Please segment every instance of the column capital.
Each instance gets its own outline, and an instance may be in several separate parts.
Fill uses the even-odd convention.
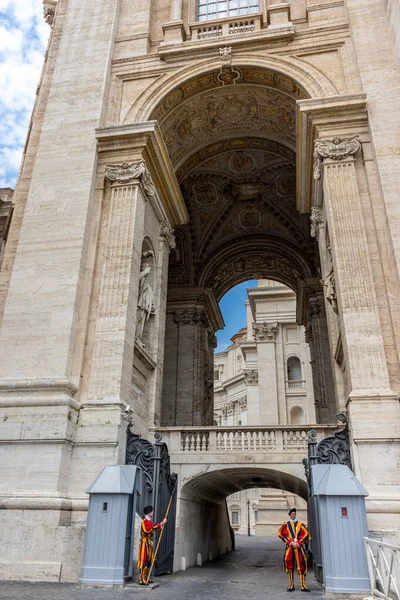
[[[243,370],[243,372],[245,380],[246,385],[258,385],[258,371],[253,369],[251,370]]]
[[[197,311],[201,311],[206,315],[213,332],[224,328],[225,324],[216,298],[214,292],[211,288],[199,287],[186,287],[182,286],[178,288],[171,288],[168,290],[167,307],[167,312],[172,313],[186,311],[190,312]]]
[[[321,179],[322,169],[322,163],[324,159],[328,159],[333,162],[339,162],[354,156],[358,153],[361,148],[361,143],[358,135],[350,138],[342,138],[336,137],[331,140],[325,139],[316,139],[314,142],[314,161],[313,176],[315,180]]]
[[[114,183],[125,185],[129,184],[136,180],[140,182],[147,196],[155,196],[155,187],[151,176],[144,161],[139,161],[139,162],[128,164],[130,163],[125,162],[121,164],[111,165],[107,165],[105,169],[105,178]]]
[[[297,103],[297,127],[298,131],[297,142],[297,208],[300,213],[309,213],[313,205],[312,196],[317,196],[313,187],[319,183],[320,178],[313,178],[312,175],[316,151],[320,161],[324,159],[344,160],[339,158],[341,149],[340,144],[345,140],[360,136],[360,142],[369,141],[368,117],[366,105],[366,95],[362,93],[344,95],[300,100]],[[314,139],[319,142],[317,150],[314,144]],[[333,155],[324,157],[319,153],[326,153]],[[335,140],[339,140],[339,145],[334,144]]]
[[[193,309],[186,309],[174,312],[174,322],[180,325],[201,325],[207,327],[209,324],[207,316],[205,311]]]
[[[159,127],[156,121],[147,121],[128,125],[121,125],[96,129],[97,146],[99,157],[99,173],[111,174],[115,181],[123,177],[122,183],[129,183],[129,178],[134,179],[140,177],[141,183],[146,182],[146,193],[160,221],[168,221],[172,227],[186,223],[189,217],[169,155]],[[154,193],[150,196],[148,192],[154,188]],[[144,163],[144,167],[137,166]],[[114,167],[118,167],[117,172]],[[136,173],[140,170],[141,174]]]
[[[265,322],[261,323],[253,323],[253,336],[258,343],[275,342],[278,332],[278,323],[268,323]]]

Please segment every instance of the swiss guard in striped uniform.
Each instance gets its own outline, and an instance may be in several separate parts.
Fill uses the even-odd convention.
[[[290,519],[286,522],[284,522],[278,531],[278,536],[285,542],[286,546],[284,557],[285,568],[288,575],[289,585],[287,591],[291,592],[294,591],[294,571],[296,567],[298,571],[300,579],[300,590],[303,592],[309,592],[305,582],[305,577],[308,571],[307,558],[304,546],[311,538],[304,524],[296,519],[296,509],[292,509],[288,512]]]
[[[153,515],[153,506],[146,506],[144,509],[144,513],[145,517],[142,522],[141,527],[141,538],[138,555],[138,561],[137,565],[140,572],[140,579],[139,584],[144,585],[151,582],[147,582],[149,569],[152,563],[154,553],[152,541],[152,537],[155,530],[161,529],[167,521],[165,518],[161,523],[155,524],[152,519]]]

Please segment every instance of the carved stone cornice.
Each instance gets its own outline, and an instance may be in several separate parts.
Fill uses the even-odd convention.
[[[258,385],[258,371],[253,369],[251,370],[244,370],[243,372],[245,380],[246,385]]]
[[[105,176],[109,181],[121,184],[128,184],[135,180],[139,180],[147,196],[154,196],[155,192],[155,187],[150,174],[143,160],[137,163],[130,163],[125,162],[120,165],[107,165],[105,169]]]
[[[174,230],[167,221],[165,221],[161,223],[160,237],[161,235],[162,239],[163,237],[165,242],[171,250],[175,248],[176,247],[176,243],[174,234]]]
[[[46,23],[52,27],[54,22],[55,13],[57,1],[55,0],[43,0],[43,16]]]
[[[265,322],[261,323],[253,323],[253,335],[257,343],[268,342],[275,342],[277,336],[278,330],[278,323],[268,323]]]
[[[346,158],[357,154],[361,147],[359,136],[355,136],[349,139],[336,137],[331,140],[316,139],[314,143],[314,157],[315,161],[314,165],[313,174],[315,180],[320,179],[322,171],[321,168],[323,159],[329,159],[335,162],[339,162]]]
[[[319,227],[323,225],[324,221],[323,216],[323,212],[322,208],[318,207],[313,207],[312,210],[310,218],[311,224],[311,236],[313,237],[317,237]]]
[[[201,325],[205,327],[209,325],[209,321],[205,312],[206,311],[185,309],[181,311],[174,311],[174,322],[180,325]]]

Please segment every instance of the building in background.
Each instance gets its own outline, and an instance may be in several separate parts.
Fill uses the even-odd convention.
[[[305,435],[300,426],[315,422],[314,398],[309,346],[305,341],[305,328],[296,324],[296,294],[287,287],[275,281],[259,280],[257,288],[248,289],[248,298],[246,302],[247,324],[231,338],[232,344],[226,351],[214,354],[214,414],[215,424],[227,428],[226,435],[235,435],[228,429],[232,426],[249,426],[270,425],[299,425],[298,436]],[[301,520],[306,520],[306,503],[300,498],[279,489],[260,489],[256,488],[235,493],[227,499],[232,527],[238,534],[247,534],[250,521],[250,532],[260,535],[272,535],[291,507],[297,506]]]

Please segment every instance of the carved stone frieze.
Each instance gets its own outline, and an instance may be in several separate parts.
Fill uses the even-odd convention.
[[[323,159],[330,159],[334,161],[340,161],[349,156],[353,156],[358,153],[361,147],[361,143],[358,136],[354,136],[354,137],[347,139],[336,137],[331,140],[325,140],[317,139],[314,143],[314,157],[315,161],[314,166],[314,179],[319,180],[321,177],[321,168]]]
[[[174,322],[180,325],[197,325],[208,326],[208,319],[206,313],[202,311],[186,309],[182,311],[174,311]]]
[[[265,342],[274,342],[276,339],[278,331],[278,323],[268,323],[265,322],[261,323],[253,323],[253,335],[255,339],[258,343]]]
[[[318,207],[312,207],[312,212],[310,217],[311,225],[311,236],[313,237],[317,237],[319,227],[323,224],[324,221],[323,216],[323,212],[322,208]]]
[[[160,236],[163,238],[170,249],[175,249],[176,245],[176,242],[173,229],[168,222],[165,221],[161,223],[161,225]]]
[[[245,380],[246,385],[258,385],[258,371],[256,370],[244,370],[243,372]]]
[[[135,180],[139,180],[147,196],[154,196],[155,192],[155,187],[149,172],[144,161],[136,163],[130,163],[125,162],[120,165],[107,165],[105,171],[105,176],[109,181],[121,184],[128,184]]]

